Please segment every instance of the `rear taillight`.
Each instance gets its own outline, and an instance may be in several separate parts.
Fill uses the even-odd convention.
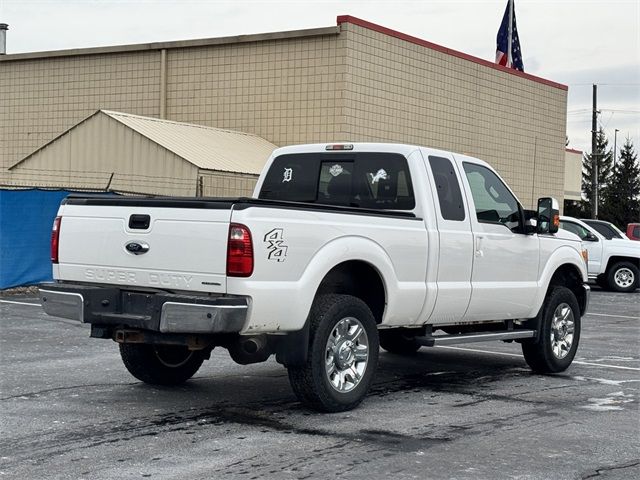
[[[249,277],[253,271],[253,251],[252,240],[250,231],[246,226],[239,224],[231,224],[229,230],[227,258],[227,276],[240,277]]]
[[[61,222],[61,217],[57,216],[53,223],[51,238],[51,259],[52,263],[56,264],[58,263],[59,241],[60,230]]]

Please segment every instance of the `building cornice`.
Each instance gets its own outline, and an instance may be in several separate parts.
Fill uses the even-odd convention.
[[[337,35],[341,32],[339,26],[329,27],[300,30],[243,35],[213,38],[176,41],[148,43],[86,48],[10,54],[0,56],[0,62],[5,62],[36,59],[93,55],[149,51],[157,51],[167,49],[175,49],[246,43],[278,40]]]

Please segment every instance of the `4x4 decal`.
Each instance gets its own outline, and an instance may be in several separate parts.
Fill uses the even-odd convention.
[[[276,228],[265,234],[264,240],[268,253],[267,259],[282,262],[284,261],[287,254],[288,246],[284,244],[283,233],[283,228]]]

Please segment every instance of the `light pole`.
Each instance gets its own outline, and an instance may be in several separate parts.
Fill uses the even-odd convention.
[[[617,160],[617,134],[619,131],[619,129],[615,129],[614,134],[614,142],[613,159],[613,163],[614,167],[615,167]]]

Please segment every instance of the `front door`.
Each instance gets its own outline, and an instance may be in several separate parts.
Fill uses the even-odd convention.
[[[603,248],[601,238],[591,232],[583,226],[575,222],[565,219],[561,219],[560,224],[560,228],[566,230],[579,236],[583,243],[583,247],[587,249],[588,253],[588,272],[590,276],[595,276],[601,271],[602,255]]]
[[[499,177],[490,169],[480,164],[463,161],[465,194],[471,209],[471,224],[474,240],[473,265],[471,278],[472,290],[471,299],[464,320],[494,320],[523,318],[527,316],[538,290],[539,240],[537,235],[526,235],[522,233],[521,208],[516,198]]]

